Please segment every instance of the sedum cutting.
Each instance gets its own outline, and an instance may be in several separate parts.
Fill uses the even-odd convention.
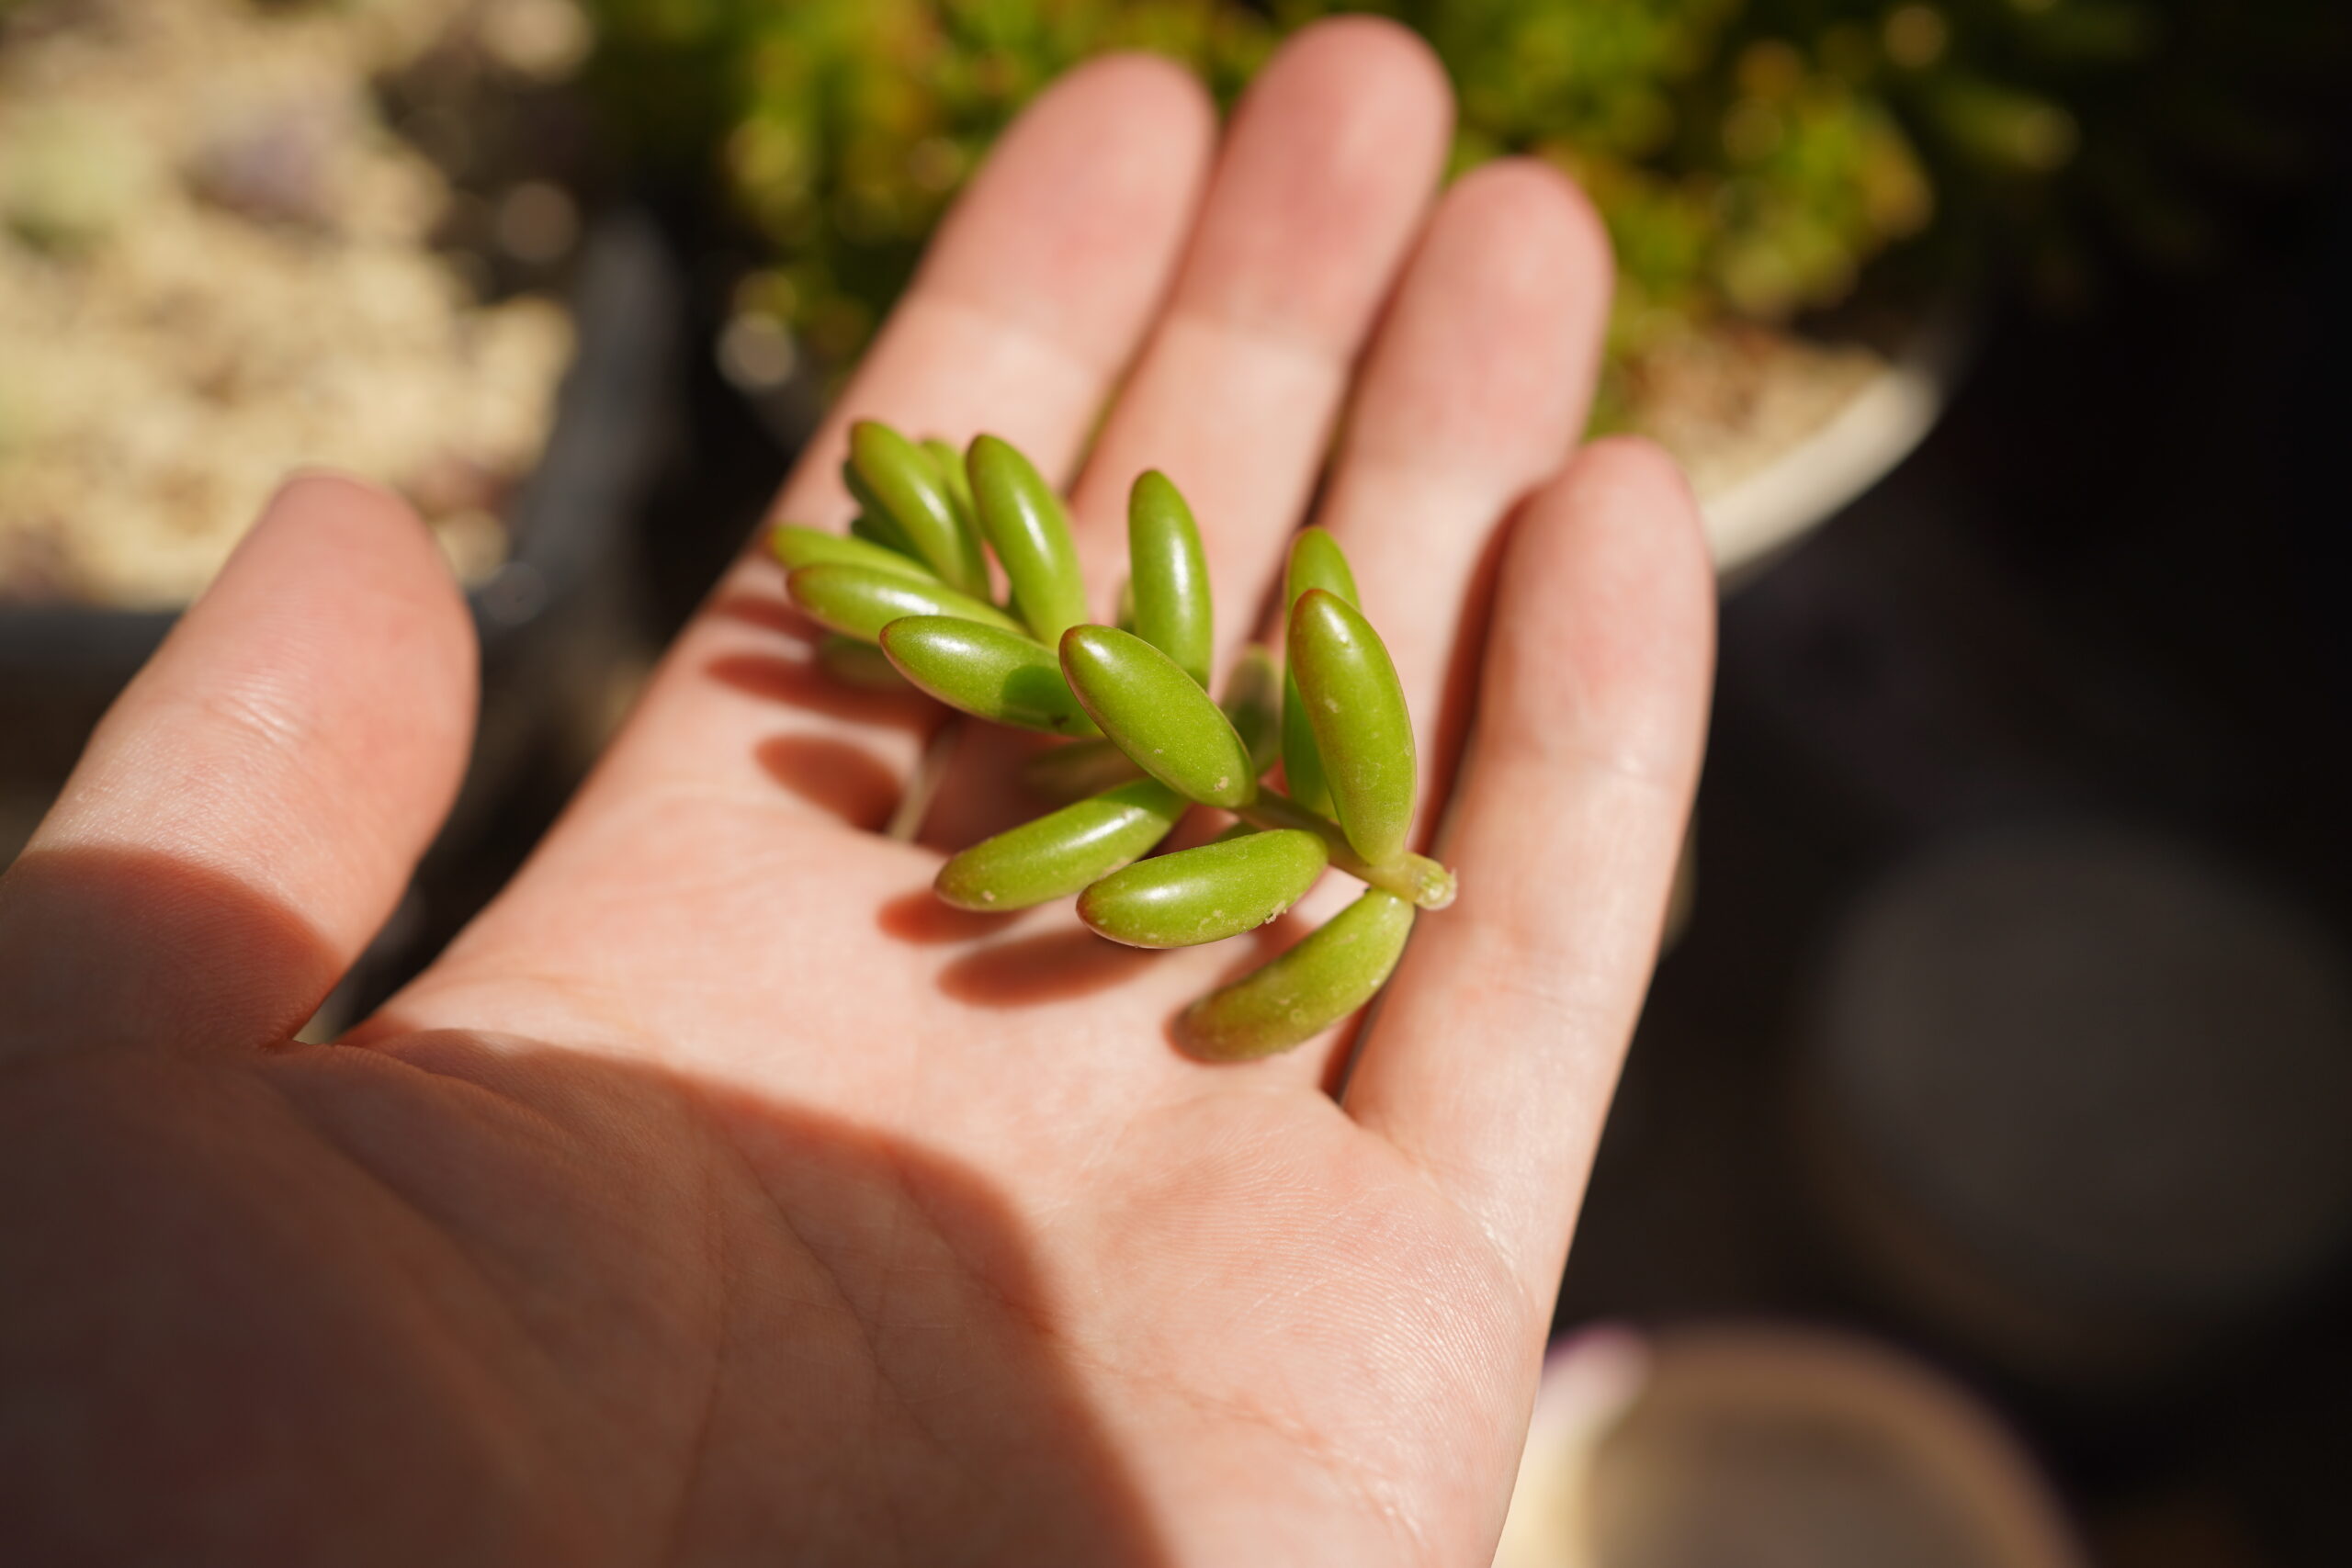
[[[1333,867],[1367,884],[1352,905],[1266,964],[1190,1004],[1174,1024],[1180,1044],[1207,1060],[1254,1058],[1295,1047],[1363,1008],[1388,979],[1419,910],[1445,908],[1456,890],[1450,870],[1408,848],[1418,770],[1410,716],[1390,656],[1359,606],[1347,560],[1328,533],[1308,527],[1295,541],[1286,579],[1285,670],[1253,644],[1212,698],[1214,610],[1200,534],[1182,494],[1161,473],[1143,474],[1129,498],[1129,586],[1117,627],[1090,622],[1078,554],[1060,498],[1015,447],[983,434],[965,452],[868,421],[854,426],[844,477],[862,511],[846,536],[786,523],[771,537],[794,603],[829,630],[819,658],[838,679],[863,686],[904,682],[967,715],[1069,739],[1031,759],[1026,780],[1059,807],[951,856],[935,878],[938,897],[958,908],[1005,913],[1074,896],[1081,920],[1103,937],[1143,949],[1193,946],[1246,934],[1281,916]],[[1237,821],[1211,843],[1152,855],[1192,807],[1232,812]],[[991,554],[1011,587],[1004,603],[991,597]],[[1287,794],[1264,782],[1279,761]]]

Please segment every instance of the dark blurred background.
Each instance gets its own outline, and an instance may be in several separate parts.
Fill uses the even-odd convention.
[[[95,719],[289,462],[334,460],[397,484],[435,524],[466,581],[486,643],[484,730],[464,801],[401,911],[316,1028],[350,1021],[422,964],[521,862],[625,709],[649,663],[741,542],[954,191],[1027,96],[1088,52],[1140,44],[1192,61],[1228,101],[1284,32],[1333,9],[1384,9],[1438,45],[1465,106],[1456,164],[1516,151],[1560,161],[1600,202],[1625,265],[1600,423],[1665,440],[1706,497],[1725,572],[1721,671],[1683,923],[1663,964],[1608,1131],[1558,1312],[1566,1362],[1595,1324],[1624,1325],[1668,1369],[1683,1325],[1796,1325],[1929,1371],[2056,1500],[2063,1551],[2120,1568],[2312,1568],[2352,1562],[2352,622],[2342,462],[2352,340],[2348,16],[2334,0],[1442,0],[1366,7],[1206,0],[0,0],[0,856],[20,844]],[[2044,1562],[2030,1546],[1908,1550],[1891,1517],[2008,1506],[1873,1466],[1871,1427],[1748,1386],[1738,1419],[1777,1462],[1811,1456],[1728,1552],[1654,1530],[1520,1558],[1564,1563]],[[1740,1458],[1696,1400],[1692,1439],[1623,1454],[1665,1498]]]

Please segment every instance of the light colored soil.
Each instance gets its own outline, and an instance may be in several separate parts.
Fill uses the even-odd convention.
[[[568,314],[543,298],[481,303],[465,277],[426,243],[451,196],[436,170],[377,118],[368,84],[433,45],[477,0],[370,0],[268,11],[234,0],[36,0],[0,32],[0,599],[57,598],[127,607],[175,605],[202,589],[288,468],[328,465],[395,486],[425,512],[461,573],[480,577],[505,557],[501,498],[540,455],[572,342]]]
[[[1826,426],[1887,366],[1883,355],[1861,344],[1816,342],[1768,327],[1731,321],[1688,336],[1644,355],[1630,374],[1634,428],[1660,443],[1678,459],[1702,500],[1719,496]]]

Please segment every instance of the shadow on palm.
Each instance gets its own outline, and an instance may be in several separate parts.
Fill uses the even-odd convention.
[[[492,1529],[534,1561],[627,1561],[760,1545],[794,1560],[888,1562],[874,1543],[896,1539],[899,1559],[1164,1562],[1130,1480],[1062,1340],[1069,1314],[1040,1266],[1032,1228],[990,1179],[917,1142],[724,1084],[527,1041],[444,1031],[355,1048],[304,1046],[141,1062],[135,1087],[115,1053],[62,1055],[22,1065],[0,1136],[0,1272],[132,1317],[158,1304],[203,1302],[129,1339],[63,1321],[0,1347],[13,1484],[48,1490],[67,1550],[187,1542],[198,1514],[319,1535],[314,1544],[426,1542],[455,1521]],[[329,974],[329,952],[300,918],[232,880],[164,857],[54,852],[17,866],[10,889],[122,940],[182,952],[231,948],[283,973]],[[70,1233],[56,1206],[24,1200],[62,1183],[84,1195]],[[463,1499],[436,1518],[412,1506],[420,1495]],[[155,1483],[125,1498],[124,1472]],[[110,1407],[111,1424],[70,1414]],[[142,1390],[108,1406],[105,1389]]]

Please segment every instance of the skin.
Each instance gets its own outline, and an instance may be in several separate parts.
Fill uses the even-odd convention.
[[[1322,519],[1344,543],[1419,716],[1424,830],[1448,801],[1460,902],[1422,920],[1370,1031],[1251,1065],[1208,1066],[1172,1048],[1168,1020],[1234,968],[1233,945],[1153,955],[1100,942],[1061,905],[1011,919],[942,910],[929,890],[940,850],[872,836],[937,710],[820,680],[775,561],[752,550],[676,646],[601,767],[524,872],[426,974],[337,1047],[287,1043],[390,909],[455,790],[468,740],[473,653],[466,615],[424,532],[388,498],[334,479],[293,484],[112,713],[0,897],[0,1539],[27,1562],[1484,1563],[1499,1527],[1585,1169],[1647,976],[1700,751],[1713,596],[1692,506],[1666,461],[1623,442],[1576,450],[1609,285],[1598,225],[1555,175],[1505,164],[1434,196],[1450,117],[1440,70],[1407,35],[1355,19],[1305,34],[1262,76],[1219,145],[1200,90],[1160,62],[1098,61],[1057,85],[1001,143],[780,502],[781,515],[840,525],[845,422],[867,414],[959,440],[993,427],[1074,480],[1072,511],[1096,604],[1107,609],[1134,476],[1159,465],[1194,503],[1221,604],[1262,604],[1346,411]],[[967,746],[972,782],[932,819],[942,842],[977,837],[1004,758]]]

